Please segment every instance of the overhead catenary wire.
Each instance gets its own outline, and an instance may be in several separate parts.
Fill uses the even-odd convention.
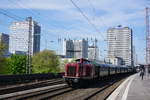
[[[95,30],[95,31],[101,35],[102,39],[104,39],[105,40],[103,35],[101,34],[103,33],[100,33],[95,24],[93,24],[90,20],[84,13],[76,3],[72,0],[70,0],[72,4],[76,7],[81,14],[88,22]]]
[[[96,13],[96,7],[95,9],[94,5],[91,0],[88,0],[89,3],[92,8],[94,13]],[[101,20],[101,22],[101,23],[106,26],[109,26],[107,25],[102,21],[104,20]],[[100,19],[99,17],[98,19]],[[95,18],[94,17],[94,19],[95,19]]]
[[[92,11],[95,12],[95,8],[93,4],[90,0],[88,0],[89,3],[92,8]],[[95,20],[95,16],[93,16],[93,20]]]
[[[88,0],[89,3],[92,8],[93,12],[96,13],[96,7],[95,9],[93,2],[92,4],[92,0]],[[102,25],[108,27],[108,25],[104,23],[102,18],[99,17],[98,20],[98,22],[99,20],[101,24],[104,24]],[[96,17],[94,17],[93,19],[94,21]],[[107,41],[107,39],[103,40],[106,41]]]
[[[0,9],[0,14],[1,14],[10,18],[14,20],[19,21],[20,19],[24,19],[22,18],[17,16],[11,13],[10,15],[9,13],[11,12],[9,12],[3,9]]]

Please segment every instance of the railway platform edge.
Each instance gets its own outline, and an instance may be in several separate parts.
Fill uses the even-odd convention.
[[[107,99],[108,100],[150,100],[150,94],[149,96],[150,90],[150,75],[147,74],[145,75],[143,81],[141,78],[139,74],[140,73],[135,73],[137,74],[132,75],[125,80]]]

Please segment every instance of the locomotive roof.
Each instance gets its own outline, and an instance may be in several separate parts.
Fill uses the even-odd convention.
[[[80,61],[81,59],[85,61],[89,61],[89,60],[82,58],[74,60],[76,61]]]
[[[103,64],[100,62],[96,60],[89,60],[82,58],[74,60],[76,61],[80,61],[79,62],[82,60],[83,61],[90,62],[97,66],[106,67],[116,67],[121,68],[119,67],[124,68],[129,68],[127,66],[119,65],[107,64]]]

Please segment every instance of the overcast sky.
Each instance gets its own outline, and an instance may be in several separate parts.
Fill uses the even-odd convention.
[[[94,25],[95,25],[97,29],[96,31],[81,14],[77,8],[72,4],[70,0],[0,0],[0,32],[3,32],[9,34],[9,27],[12,22],[15,22],[15,20],[10,18],[5,15],[2,14],[6,13],[14,17],[18,20],[22,20],[26,17],[28,16],[32,16],[34,20],[38,22],[41,26],[42,30],[41,35],[42,33],[41,42],[41,50],[46,49],[44,48],[52,49],[57,51],[62,52],[62,43],[58,43],[58,38],[69,38],[74,39],[89,38],[89,40],[96,38],[98,39],[98,44],[100,51],[100,58],[103,59],[107,54],[106,55],[107,50],[106,35],[107,29],[111,27],[115,27],[119,25],[126,26],[127,26],[133,29],[133,35],[134,43],[136,50],[137,55],[138,53],[138,59],[140,63],[144,63],[145,61],[145,7],[149,7],[150,3],[150,1],[148,0],[73,0],[76,4]]]

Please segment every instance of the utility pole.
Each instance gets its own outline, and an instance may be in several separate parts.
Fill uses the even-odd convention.
[[[28,19],[27,19],[29,22],[29,29],[28,42],[28,46],[27,59],[26,73],[27,74],[31,74],[31,61],[32,63],[31,59],[32,61],[31,57],[32,53],[31,55],[32,51],[32,17],[28,17]]]
[[[95,37],[95,60],[97,60],[97,48],[98,50],[97,43],[97,39]]]
[[[146,8],[146,64],[150,64],[150,39],[149,26],[149,15],[148,11],[149,13],[149,8]]]
[[[45,46],[46,51],[48,49],[47,46],[47,38],[45,41],[46,48]]]

